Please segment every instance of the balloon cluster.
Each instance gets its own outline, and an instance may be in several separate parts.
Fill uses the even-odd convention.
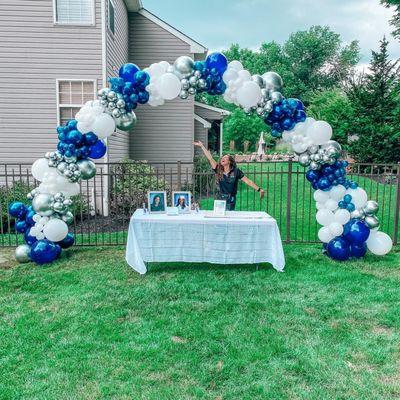
[[[158,106],[178,98],[184,99],[201,92],[222,96],[229,103],[234,103],[248,113],[255,113],[271,127],[273,136],[280,137],[291,146],[297,155],[300,165],[307,167],[306,177],[315,190],[314,197],[316,203],[318,223],[322,225],[318,233],[328,255],[336,260],[345,260],[351,257],[362,257],[368,248],[374,254],[383,255],[390,251],[392,243],[388,235],[379,231],[378,204],[368,198],[367,193],[354,182],[346,177],[347,161],[341,160],[341,145],[332,139],[332,129],[328,122],[307,118],[302,101],[293,98],[285,99],[283,95],[283,80],[277,73],[269,71],[261,75],[251,75],[238,60],[229,62],[222,53],[216,52],[208,55],[204,61],[195,61],[187,56],[178,57],[172,65],[166,61],[155,63],[141,71],[136,64],[128,63],[121,66],[118,77],[109,79],[110,87],[101,89],[98,94],[99,100],[88,101],[66,125],[57,128],[59,140],[57,151],[46,153],[45,157],[34,162],[31,175],[41,184],[27,195],[32,202],[30,207],[18,202],[10,204],[9,213],[16,219],[15,226],[16,231],[24,234],[25,244],[16,249],[16,258],[21,262],[32,260],[40,264],[53,261],[60,255],[61,249],[71,246],[74,241],[73,235],[67,231],[74,218],[69,209],[72,203],[70,197],[80,193],[80,180],[93,178],[97,170],[92,160],[103,157],[107,151],[103,140],[112,135],[116,128],[126,131],[131,130],[137,121],[133,111],[140,103]]]

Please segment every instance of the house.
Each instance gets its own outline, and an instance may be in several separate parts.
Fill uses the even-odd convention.
[[[140,0],[20,0],[0,2],[0,80],[1,84],[0,111],[0,164],[19,163],[30,164],[45,153],[56,148],[57,141],[56,126],[72,118],[85,102],[96,98],[98,89],[107,86],[108,77],[117,75],[120,65],[127,62],[135,62],[141,68],[163,60],[173,63],[178,56],[188,55],[196,59],[203,59],[208,51],[205,47],[143,8]],[[128,133],[119,131],[108,140],[108,152],[104,158],[105,162],[116,162],[125,157],[153,162],[192,161],[194,153],[192,140],[202,138],[207,143],[207,131],[213,127],[218,137],[212,145],[220,148],[224,111],[197,103],[191,98],[184,101],[179,99],[171,101],[160,107],[140,106],[135,111],[139,120],[133,131]]]

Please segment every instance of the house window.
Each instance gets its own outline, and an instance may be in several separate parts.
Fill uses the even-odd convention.
[[[95,99],[95,80],[58,80],[57,84],[58,94],[57,100],[58,110],[58,125],[64,125],[69,120],[74,118],[76,114],[79,110],[87,101]]]
[[[53,0],[55,8],[55,23],[62,24],[66,24],[89,25],[94,24],[94,0]]]
[[[113,2],[110,0],[108,0],[108,27],[109,29],[112,33],[113,35],[115,32],[115,10]]]

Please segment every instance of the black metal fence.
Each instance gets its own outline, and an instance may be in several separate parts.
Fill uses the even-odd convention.
[[[76,196],[72,211],[76,217],[70,230],[76,234],[76,244],[84,246],[99,245],[116,245],[125,243],[130,218],[133,212],[147,201],[147,191],[152,190],[166,190],[169,203],[174,190],[189,190],[202,209],[212,209],[215,184],[214,174],[208,166],[201,166],[186,162],[164,163],[123,162],[119,163],[98,164],[96,177],[80,184],[80,195]],[[283,162],[247,162],[238,165],[248,177],[264,189],[266,193],[265,198],[261,200],[258,193],[244,184],[240,182],[236,210],[266,211],[277,220],[284,242],[317,242],[318,225],[315,219],[316,208],[313,198],[313,190],[305,177],[305,169],[292,160]],[[348,176],[366,190],[370,198],[379,202],[380,208],[378,215],[381,225],[381,229],[389,234],[397,245],[399,239],[400,165],[372,164],[351,164],[348,169]],[[25,201],[27,193],[39,184],[31,175],[29,164],[0,164],[0,247],[14,246],[23,241],[22,237],[14,232],[13,221],[7,214],[8,203],[15,200]]]

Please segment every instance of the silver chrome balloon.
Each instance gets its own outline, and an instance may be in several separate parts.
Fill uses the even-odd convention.
[[[128,131],[132,129],[135,126],[136,122],[136,116],[134,112],[128,112],[115,119],[116,124],[117,128],[124,131]]]
[[[189,94],[187,90],[181,90],[180,94],[179,95],[180,98],[183,99],[187,99],[189,96]]]
[[[252,76],[252,80],[262,89],[265,88],[265,84],[264,80],[261,75],[256,74]]]
[[[322,145],[321,146],[322,149],[327,149],[333,147],[337,149],[340,153],[342,151],[342,147],[341,146],[338,142],[333,140],[329,140],[329,141],[325,143]]]
[[[195,87],[196,87],[198,82],[198,78],[194,77],[196,76],[192,76],[189,78],[189,82],[190,86]]]
[[[364,219],[365,223],[369,226],[370,229],[378,228],[380,225],[379,219],[374,215],[366,215]]]
[[[120,109],[125,108],[126,104],[124,100],[123,99],[119,99],[116,104],[116,107]]]
[[[197,85],[199,89],[203,89],[206,88],[206,83],[205,79],[201,78],[198,81]]]
[[[309,154],[306,152],[301,154],[300,154],[298,158],[298,161],[301,166],[305,167],[309,165],[311,161],[310,158]]]
[[[189,80],[185,78],[181,80],[181,88],[184,90],[190,89],[188,88],[190,87]]]
[[[260,116],[263,116],[265,112],[264,108],[263,107],[259,107],[256,109],[256,113]]]
[[[90,179],[95,176],[96,172],[96,167],[95,163],[90,160],[86,159],[78,161],[77,165],[80,171],[82,179],[86,180]]]
[[[194,69],[194,60],[187,56],[180,56],[175,60],[174,65],[175,70],[181,77],[186,78],[190,76],[193,73]]]
[[[29,246],[26,244],[22,244],[17,247],[15,251],[15,259],[20,263],[26,263],[31,261],[30,256],[30,250],[31,252],[30,246]]]
[[[66,223],[69,225],[73,224],[74,218],[73,214],[69,211],[66,212],[66,213],[62,215],[61,219]]]
[[[117,108],[112,111],[112,116],[115,118],[119,118],[122,114],[120,109]]]
[[[188,93],[191,95],[195,95],[197,93],[195,88],[194,87],[190,87],[188,90]]]
[[[201,78],[202,74],[200,71],[196,70],[197,71],[194,71],[193,75],[198,78]]]
[[[117,99],[117,95],[116,92],[112,91],[109,91],[107,95],[107,100],[110,102],[112,102],[116,100]]]
[[[271,91],[276,91],[281,92],[283,88],[283,81],[281,77],[276,73],[271,71],[264,74],[263,77],[265,84],[265,88]]]
[[[32,205],[34,211],[42,216],[49,216],[53,214],[52,204],[54,200],[53,196],[49,194],[45,193],[40,193],[33,198]]]
[[[363,219],[364,217],[364,211],[361,209],[357,209],[353,211],[350,214],[351,218],[356,219]]]
[[[276,91],[273,91],[270,96],[271,100],[274,104],[281,102],[283,100],[283,96],[280,92]]]
[[[264,110],[268,113],[270,113],[273,109],[273,102],[270,100],[268,100],[265,105],[264,108]]]
[[[65,172],[68,166],[68,163],[64,161],[60,162],[57,166],[57,170],[62,174]]]
[[[366,215],[373,215],[377,213],[379,209],[379,206],[377,202],[372,200],[369,200],[364,207],[364,209],[363,209]]]
[[[310,164],[310,168],[313,170],[317,170],[321,167],[320,166],[317,162],[313,161]]]
[[[312,146],[308,147],[308,151],[310,154],[314,154],[318,152],[319,148],[317,145],[310,145]]]

